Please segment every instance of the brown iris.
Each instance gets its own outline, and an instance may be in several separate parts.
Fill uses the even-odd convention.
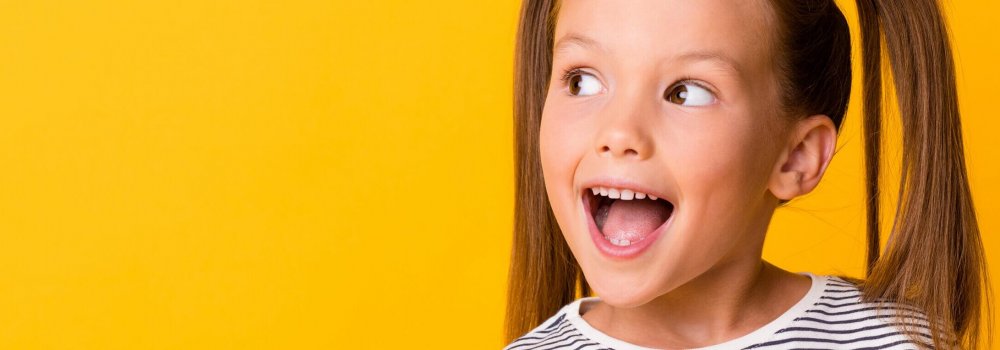
[[[688,91],[685,85],[678,85],[673,88],[667,91],[665,98],[672,103],[679,104],[684,104],[688,95]]]
[[[578,73],[572,75],[569,80],[569,90],[572,95],[578,95],[581,89],[580,84],[582,81],[582,75]]]

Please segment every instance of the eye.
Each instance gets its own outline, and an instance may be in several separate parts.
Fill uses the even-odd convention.
[[[600,82],[594,75],[575,69],[566,73],[563,79],[568,86],[570,94],[576,96],[588,96],[596,94],[600,92],[602,87]]]
[[[712,92],[692,82],[683,82],[667,90],[664,97],[670,102],[676,104],[686,106],[703,106],[711,104],[715,102],[715,97]]]

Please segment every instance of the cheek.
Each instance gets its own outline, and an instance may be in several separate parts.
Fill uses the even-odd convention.
[[[764,200],[767,187],[776,158],[773,144],[778,135],[769,135],[756,125],[751,124],[752,118],[730,118],[728,123],[720,123],[695,132],[688,132],[686,137],[677,139],[678,143],[669,149],[672,169],[681,170],[675,172],[685,207],[703,218],[702,222],[722,224],[727,221],[732,225],[732,221],[723,218],[737,219],[737,213],[755,212],[749,209],[756,205],[765,205]]]
[[[741,142],[732,142],[732,138],[725,142],[709,142],[701,144],[698,150],[683,153],[677,157],[677,161],[685,164],[686,171],[681,171],[683,179],[682,190],[722,192],[726,193],[735,192],[753,191],[764,188],[769,172],[770,166],[765,166],[767,159],[765,147]]]
[[[540,158],[546,190],[550,203],[558,219],[562,220],[568,216],[575,207],[576,201],[576,195],[573,189],[573,183],[576,169],[587,148],[586,138],[582,137],[586,132],[580,123],[575,123],[566,116],[566,112],[556,107],[547,106],[544,112],[539,132],[539,144]]]
[[[585,159],[593,157],[594,147],[594,137],[599,130],[593,104],[547,103],[542,114],[542,119],[539,131],[539,144],[540,158],[547,197],[557,223],[572,253],[581,264],[593,263],[598,259],[589,234],[586,215],[581,198],[582,193],[575,188],[576,181]]]

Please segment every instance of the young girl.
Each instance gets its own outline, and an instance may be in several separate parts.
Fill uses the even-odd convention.
[[[508,349],[724,349],[849,348],[854,349],[975,348],[980,345],[981,303],[985,302],[985,262],[965,169],[953,64],[944,20],[936,0],[858,0],[864,66],[863,103],[866,158],[868,269],[865,281],[785,271],[761,260],[766,229],[775,208],[815,189],[830,161],[848,101],[851,83],[851,46],[847,21],[833,0],[524,0],[521,16],[516,55],[515,111],[517,168],[516,213],[507,315]],[[887,57],[903,126],[902,185],[887,248],[879,249],[879,180],[883,49]]]

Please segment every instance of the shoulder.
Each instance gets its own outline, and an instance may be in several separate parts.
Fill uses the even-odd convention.
[[[523,350],[545,348],[558,348],[570,346],[574,348],[585,345],[588,341],[574,326],[570,321],[569,312],[575,312],[574,305],[579,305],[580,299],[572,303],[565,306],[537,327],[520,337],[516,339],[504,348],[504,350]]]
[[[910,305],[875,299],[866,298],[857,281],[851,281],[838,276],[825,276],[825,283],[820,297],[809,311],[815,315],[852,317],[852,319],[867,318],[888,321],[894,318],[901,318],[911,321],[923,320],[925,324],[928,318],[922,311],[915,307]]]
[[[927,316],[914,306],[866,298],[857,283],[837,276],[824,276],[822,290],[819,296],[784,332],[787,340],[801,341],[809,339],[827,346],[836,345],[855,347],[894,349],[912,347],[930,343],[930,331]]]

